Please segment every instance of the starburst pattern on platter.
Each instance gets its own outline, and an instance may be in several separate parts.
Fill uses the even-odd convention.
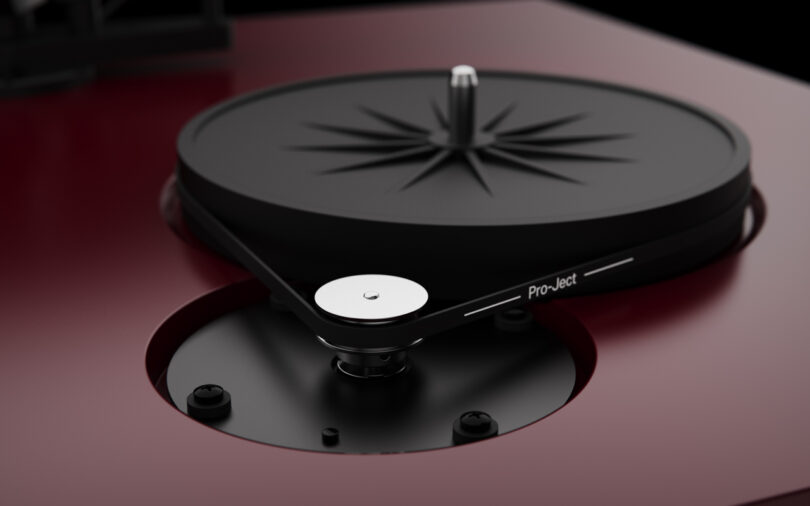
[[[628,138],[629,134],[622,133],[577,135],[553,135],[555,129],[586,119],[587,114],[581,113],[552,118],[519,127],[499,130],[499,126],[516,109],[517,103],[509,104],[481,125],[470,145],[458,146],[448,143],[448,119],[436,101],[431,99],[430,107],[439,128],[431,129],[366,106],[358,106],[361,112],[385,126],[385,131],[316,122],[306,123],[310,128],[335,133],[356,140],[350,143],[293,146],[295,150],[362,153],[371,155],[367,160],[322,170],[322,174],[337,174],[383,167],[415,160],[423,162],[396,187],[397,191],[403,191],[426,179],[457,159],[461,161],[483,190],[492,196],[493,191],[488,174],[490,169],[484,162],[504,168],[521,170],[545,178],[572,184],[585,184],[557,169],[541,165],[541,161],[629,162],[633,160],[627,158],[578,152],[569,148],[581,145]]]

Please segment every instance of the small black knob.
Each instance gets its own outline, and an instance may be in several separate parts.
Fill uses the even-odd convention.
[[[197,387],[193,392],[194,400],[200,404],[215,404],[221,401],[224,395],[224,391],[223,388],[217,385],[207,384]]]
[[[231,395],[219,385],[209,384],[197,386],[187,398],[187,407],[189,416],[199,420],[213,420],[223,418],[229,414],[231,410]]]
[[[525,308],[512,308],[495,315],[494,319],[495,327],[500,331],[508,333],[522,333],[531,330],[534,326],[535,322],[531,313]]]
[[[333,446],[339,443],[339,431],[337,428],[329,427],[323,429],[321,433],[322,439],[322,443],[326,446]]]
[[[492,420],[488,414],[478,411],[471,411],[463,414],[460,418],[460,426],[463,430],[474,433],[485,433],[491,428]]]
[[[498,434],[498,423],[488,414],[481,411],[469,411],[464,413],[456,419],[453,425],[453,440],[455,444],[464,444],[489,438]]]

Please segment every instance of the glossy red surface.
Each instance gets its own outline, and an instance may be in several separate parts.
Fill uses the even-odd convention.
[[[806,385],[810,384],[807,287],[810,280],[807,190],[810,186],[810,89],[806,85],[577,10],[555,4],[500,2],[326,13],[237,21],[232,51],[147,61],[107,70],[95,83],[63,92],[0,101],[0,224],[4,233],[0,257],[0,380],[5,387],[0,425],[0,504],[355,504],[359,503],[570,504],[736,504],[810,487],[810,413]],[[161,189],[173,169],[175,136],[184,122],[198,111],[234,94],[291,80],[346,73],[408,68],[447,67],[462,62],[480,67],[569,74],[646,88],[712,108],[739,124],[753,143],[753,178],[768,204],[767,222],[759,237],[741,253],[678,279],[614,294],[557,302],[589,329],[599,356],[591,382],[567,407],[537,424],[493,440],[450,450],[386,456],[334,456],[280,449],[231,437],[189,420],[157,395],[144,368],[145,349],[156,328],[182,305],[247,275],[177,238],[162,219],[158,205]]]

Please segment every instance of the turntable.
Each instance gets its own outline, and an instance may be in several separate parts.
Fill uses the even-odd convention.
[[[801,400],[807,379],[802,260],[810,250],[803,228],[806,153],[790,136],[808,126],[805,87],[553,4],[501,3],[306,16],[237,23],[235,51],[223,61],[198,60],[212,70],[174,70],[174,60],[143,76],[113,76],[87,88],[3,104],[7,148],[15,168],[5,197],[21,220],[2,264],[37,266],[35,274],[5,268],[16,291],[5,296],[3,376],[13,387],[3,428],[3,502],[182,503],[436,502],[501,503],[741,504],[757,500],[801,501],[810,465],[810,444],[804,434],[810,414]],[[277,66],[272,48],[300,45],[306,32],[336,53],[360,55],[338,66],[334,55],[302,53],[300,65]],[[384,44],[376,54],[356,52],[368,40],[404,37],[418,28],[424,36],[404,55],[401,43]],[[524,35],[537,47],[568,47],[571,54],[543,57],[513,50]],[[500,37],[482,46],[475,29],[500,15],[508,18]],[[465,51],[425,20],[457,22]],[[50,130],[36,130],[32,112],[54,119]],[[643,64],[668,61],[667,72],[649,72]],[[95,149],[73,151],[79,139]],[[584,30],[591,42],[570,35]]]

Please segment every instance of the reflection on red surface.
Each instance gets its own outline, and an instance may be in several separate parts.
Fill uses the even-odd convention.
[[[695,313],[708,309],[714,301],[734,290],[734,282],[739,260],[745,248],[753,242],[764,226],[766,214],[764,201],[759,191],[754,189],[746,217],[743,233],[737,244],[711,263],[694,272],[651,285],[595,296],[562,301],[563,305],[576,312],[588,315],[588,321],[591,326],[599,328],[602,339],[623,339],[632,336],[654,334],[655,326],[665,326],[695,317]],[[659,295],[662,289],[666,291],[666,297],[662,299]]]
[[[469,504],[737,504],[801,489],[810,485],[810,404],[803,402],[810,382],[807,289],[810,285],[807,189],[810,185],[810,93],[806,86],[550,2],[495,2],[325,13],[239,21],[231,53],[197,56],[204,64],[183,67],[165,63],[145,74],[109,75],[89,85],[48,95],[0,101],[0,270],[0,381],[10,389],[0,423],[0,504],[319,504],[356,504],[358,487],[394,506],[447,501]],[[188,302],[239,279],[242,272],[179,240],[164,223],[156,201],[174,166],[176,133],[192,115],[233,94],[301,78],[400,68],[447,68],[459,62],[489,68],[568,74],[634,85],[708,106],[740,124],[753,144],[753,177],[768,201],[768,224],[743,252],[677,279],[604,296],[556,302],[593,337],[599,361],[586,388],[554,416],[495,440],[456,449],[405,455],[355,456],[315,455],[246,442],[194,424],[158,397],[142,365],[148,341],[160,324]]]

